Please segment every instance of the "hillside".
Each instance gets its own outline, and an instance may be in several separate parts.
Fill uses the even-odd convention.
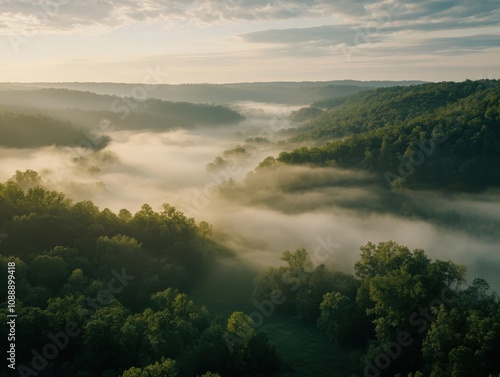
[[[315,141],[320,146],[312,147],[303,147],[279,154],[278,161],[287,164],[310,164],[334,166],[342,168],[367,170],[378,175],[382,184],[388,184],[392,188],[444,188],[458,190],[482,190],[490,186],[500,186],[500,175],[498,171],[500,140],[500,81],[467,81],[462,83],[425,84],[420,86],[379,89],[360,93],[345,100],[341,105],[319,115],[302,128],[300,135],[293,137],[293,141]]]
[[[0,91],[0,110],[33,116],[43,115],[64,122],[70,122],[78,127],[93,130],[98,128],[101,121],[107,119],[119,124],[119,128],[123,130],[142,130],[163,131],[178,128],[192,128],[205,125],[224,125],[235,124],[245,118],[237,112],[223,105],[198,104],[185,102],[174,102],[151,99],[144,100],[137,98],[105,95],[66,89],[51,89],[45,88],[34,90],[8,90]]]
[[[0,146],[11,148],[35,148],[54,145],[59,146],[75,146],[80,145],[84,147],[92,147],[89,142],[83,143],[87,140],[84,134],[68,123],[59,121],[49,117],[41,115],[33,115],[19,114],[10,112],[0,111]],[[102,148],[107,144],[108,139],[103,137],[93,146]]]

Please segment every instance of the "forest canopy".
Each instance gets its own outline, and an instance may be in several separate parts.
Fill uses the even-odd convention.
[[[174,376],[286,376],[286,370],[271,337],[261,330],[255,314],[235,310],[228,317],[211,316],[206,307],[193,301],[186,292],[201,284],[211,268],[217,241],[206,242],[213,228],[203,221],[198,224],[167,203],[157,212],[145,203],[135,215],[123,208],[117,214],[107,209],[100,209],[89,201],[75,203],[61,193],[44,189],[41,177],[34,171],[19,172],[0,186],[0,228],[6,236],[0,245],[1,278],[7,280],[8,266],[15,262],[19,318],[23,319],[16,336],[19,376],[35,376],[43,369],[43,376]],[[392,241],[363,245],[353,274],[327,269],[324,264],[314,264],[307,250],[284,251],[281,258],[283,266],[267,268],[257,276],[251,301],[267,316],[294,317],[305,323],[316,324],[333,343],[359,357],[351,372],[368,375],[455,377],[480,377],[499,374],[500,304],[496,294],[490,292],[488,283],[480,278],[465,286],[466,268],[449,261],[431,260],[422,249],[411,250]],[[43,355],[47,343],[57,347],[57,358],[50,364]],[[2,313],[6,316],[6,293],[2,291]],[[8,336],[4,326],[2,336]]]
[[[471,82],[428,84],[406,87],[384,88],[363,92],[348,98],[340,105],[322,113],[301,129],[299,135],[291,139],[295,141],[315,140],[320,145],[311,147],[302,147],[281,153],[276,160],[288,164],[311,164],[369,171],[378,175],[380,183],[394,189],[404,188],[421,189],[447,189],[463,191],[483,190],[488,187],[500,185],[499,159],[500,139],[500,82],[493,80]]]

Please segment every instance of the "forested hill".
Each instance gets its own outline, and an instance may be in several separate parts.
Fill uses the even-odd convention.
[[[312,120],[294,140],[329,141],[316,147],[304,147],[288,152],[281,152],[277,161],[289,164],[301,164],[308,163],[368,170],[379,175],[381,183],[387,183],[393,188],[401,187],[418,188],[443,188],[461,190],[479,190],[500,185],[499,158],[500,142],[500,82],[494,80],[474,81],[476,82],[426,84],[418,86],[381,89],[360,93],[348,98],[341,104],[324,112]]]
[[[108,119],[119,124],[121,130],[140,130],[163,131],[179,128],[194,128],[198,126],[209,126],[232,125],[244,119],[242,115],[226,106],[220,105],[164,101],[152,98],[145,99],[147,92],[132,92],[126,97],[111,96],[73,90],[44,88],[37,90],[0,90],[0,110],[30,115],[42,115],[65,122],[70,122],[79,128],[95,129],[102,119]]]
[[[99,138],[95,144],[83,143],[87,139],[83,133],[68,122],[64,122],[42,115],[36,115],[18,114],[0,110],[0,147],[17,148],[36,148],[53,145],[60,146],[76,146],[89,147],[97,149],[104,147],[109,142],[109,138],[103,136]]]
[[[318,140],[324,140],[367,131],[388,125],[393,125],[425,114],[429,114],[469,96],[478,94],[485,89],[500,85],[500,81],[490,80],[482,81],[467,81],[460,83],[449,82],[433,83],[411,86],[399,86],[363,91],[351,96],[316,102],[308,108],[301,109],[302,113],[308,112],[316,116],[307,126],[297,140],[313,139]],[[326,110],[318,115],[320,109]]]

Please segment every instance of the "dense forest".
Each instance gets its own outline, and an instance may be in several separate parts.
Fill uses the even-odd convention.
[[[269,100],[290,91],[284,103],[300,103],[307,97],[311,106],[282,108],[236,105],[201,104],[120,96],[130,85],[95,84],[104,94],[77,91],[93,84],[72,84],[43,88],[17,85],[0,92],[0,153],[5,162],[0,190],[0,278],[16,288],[15,368],[2,369],[0,376],[93,377],[226,377],[277,376],[500,377],[500,301],[494,290],[498,288],[498,189],[500,185],[500,81],[491,80],[404,85],[346,82],[344,88],[327,83],[297,83],[237,84],[218,87],[217,96]],[[213,86],[176,87],[186,95],[203,97]],[[0,313],[7,317],[13,289],[0,292]],[[344,244],[334,251],[317,236],[329,225],[328,238]],[[90,139],[87,154],[67,153]],[[39,162],[44,170],[16,168]],[[7,340],[13,333],[3,325],[0,336]],[[190,200],[180,201],[175,197],[194,192]],[[158,88],[168,98],[172,87]],[[133,202],[133,190],[143,204]]]
[[[497,151],[500,147],[500,82],[492,80],[457,83],[424,84],[419,86],[384,88],[359,93],[318,114],[315,107],[296,113],[294,119],[302,120],[308,114],[312,115],[292,141],[324,141],[319,146],[303,147],[280,154],[276,161],[288,164],[312,164],[364,170],[377,174],[382,185],[387,185],[392,189],[410,188],[415,189],[446,189],[464,191],[483,190],[488,187],[500,185],[499,158]]]
[[[9,235],[0,243],[2,271],[2,279],[6,282],[9,263],[16,262],[16,279],[17,311],[20,319],[16,338],[19,376],[37,375],[41,371],[43,376],[144,376],[197,376],[211,370],[226,375],[252,375],[277,370],[280,364],[264,334],[250,334],[244,343],[226,346],[241,322],[248,320],[242,313],[236,312],[228,318],[211,317],[205,307],[196,304],[184,293],[197,284],[201,284],[213,257],[204,248],[204,242],[211,232],[210,224],[203,222],[197,224],[166,203],[159,213],[146,204],[134,215],[124,209],[116,214],[107,209],[101,210],[91,202],[74,203],[62,194],[39,187],[40,178],[35,171],[18,172],[14,178],[0,186],[0,229]],[[57,344],[59,357],[53,362],[38,360],[33,350],[43,353],[45,344]],[[6,292],[2,292],[2,303],[6,303]],[[6,315],[7,306],[3,304],[2,311]],[[2,336],[8,337],[4,326]]]
[[[0,377],[500,377],[500,2],[496,0],[147,0],[138,1],[0,0],[0,26],[2,61],[0,88],[0,305],[3,362]]]
[[[124,208],[116,214],[108,209],[100,209],[89,201],[75,203],[61,193],[44,189],[41,177],[34,171],[19,172],[0,186],[0,228],[6,237],[0,243],[2,280],[7,281],[8,267],[15,263],[17,306],[19,321],[16,343],[19,376],[236,376],[293,375],[283,363],[272,339],[259,329],[264,318],[293,316],[306,323],[314,323],[338,346],[359,357],[350,372],[361,375],[456,377],[498,375],[500,371],[500,305],[497,295],[490,292],[487,281],[479,279],[464,287],[465,268],[450,261],[431,260],[423,250],[413,250],[390,241],[363,245],[353,275],[328,269],[322,264],[314,264],[306,249],[282,252],[282,267],[270,267],[256,276],[252,300],[258,310],[251,313],[236,310],[226,318],[210,315],[206,307],[189,299],[189,292],[203,282],[222,250],[211,238],[212,226],[204,221],[198,223],[166,203],[159,213],[146,204],[134,215]],[[7,315],[7,294],[2,292],[2,314]],[[7,337],[7,327],[2,327],[2,337]]]

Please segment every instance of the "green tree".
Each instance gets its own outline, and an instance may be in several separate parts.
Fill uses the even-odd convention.
[[[500,349],[500,305],[495,294],[487,294],[489,287],[484,280],[476,279],[471,286],[459,293],[457,300],[448,307],[442,306],[435,311],[436,319],[430,327],[423,342],[422,351],[431,377],[441,377],[445,376],[458,377],[463,377],[467,376],[476,377],[500,373],[500,362],[497,356]]]
[[[359,261],[355,263],[355,274],[363,280],[358,295],[358,300],[367,305],[367,314],[375,316],[374,322],[376,326],[377,337],[380,341],[388,342],[396,338],[397,334],[408,328],[408,319],[419,307],[426,308],[435,299],[440,299],[443,289],[454,289],[453,284],[462,282],[464,278],[465,268],[450,262],[437,261],[433,262],[426,256],[423,250],[412,251],[391,241],[380,243],[376,245],[369,243],[361,248],[362,253]]]
[[[31,170],[27,170],[24,172],[17,170],[15,174],[10,180],[16,183],[23,191],[27,191],[32,188],[40,186],[42,183],[42,179],[38,173],[38,172]]]
[[[83,327],[83,355],[87,369],[97,374],[103,373],[105,369],[112,369],[119,368],[124,362],[123,358],[125,354],[121,346],[123,343],[121,339],[121,330],[127,318],[127,311],[121,306],[116,304],[102,308],[96,311]]]
[[[363,312],[356,303],[350,298],[338,292],[332,292],[324,295],[323,301],[321,302],[320,309],[321,313],[318,319],[318,327],[324,331],[334,342],[341,345],[354,346],[364,346],[366,341],[372,334],[372,330],[369,321]]]
[[[307,252],[304,248],[300,248],[293,253],[287,250],[285,251],[280,259],[288,264],[288,268],[292,271],[296,271],[299,274],[304,274],[311,271],[313,267],[312,262]]]
[[[160,362],[156,362],[153,364],[151,364],[142,369],[134,367],[129,369],[122,374],[122,377],[177,377],[178,375],[176,367],[176,363],[174,360],[166,358],[162,358]]]
[[[55,292],[57,292],[66,281],[69,275],[69,270],[66,262],[61,257],[51,257],[47,255],[42,255],[35,258],[29,266],[27,271],[28,275],[28,279],[32,282],[32,284],[45,286]]]
[[[206,238],[212,234],[213,230],[212,225],[211,225],[205,221],[201,221],[199,225],[198,226],[198,235],[200,239],[201,243],[201,250],[203,253],[204,249],[204,245]]]

